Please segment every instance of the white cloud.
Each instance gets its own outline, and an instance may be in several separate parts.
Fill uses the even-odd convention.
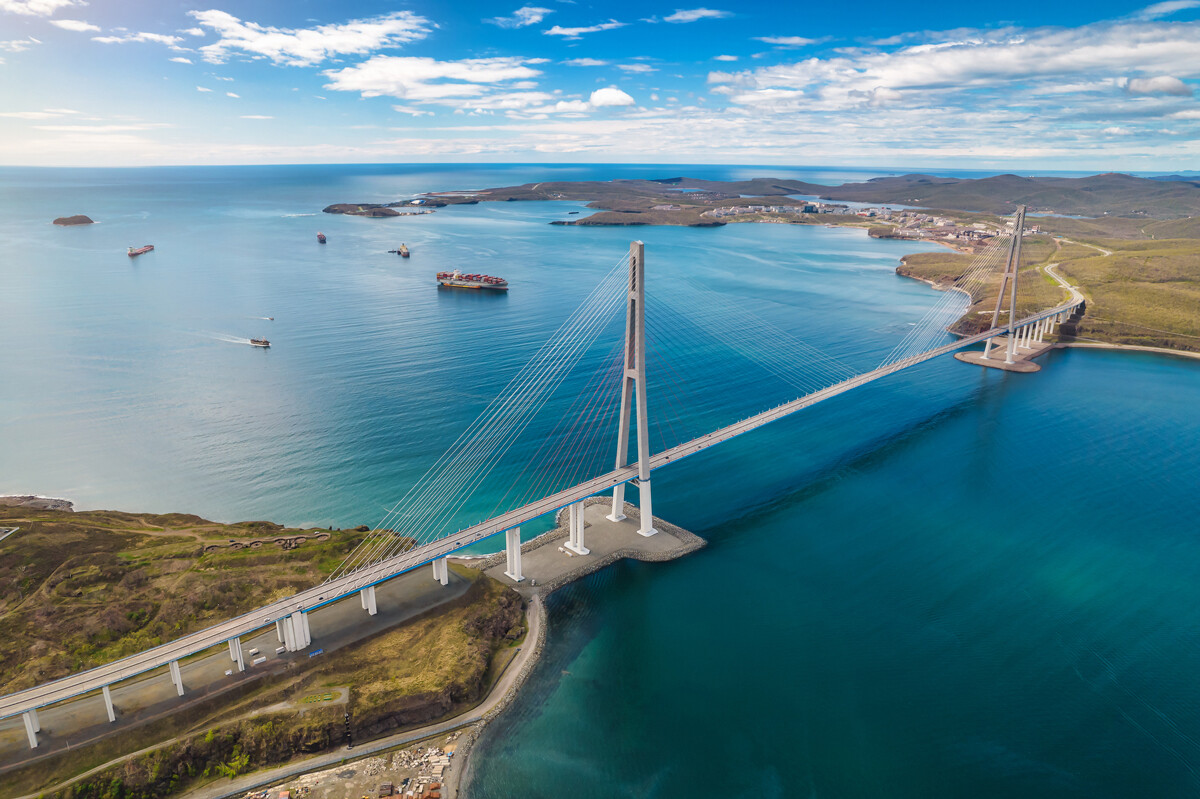
[[[576,27],[566,28],[557,25],[543,32],[545,35],[552,35],[561,36],[567,39],[578,39],[584,34],[617,29],[625,26],[628,24],[611,19],[607,22],[585,27]]]
[[[584,57],[582,58],[569,59],[560,63],[569,66],[585,67],[596,66],[606,66],[611,62],[604,60]]]
[[[608,107],[618,107],[635,105],[636,101],[627,93],[615,87],[607,87],[592,92],[589,99],[589,103],[593,108]]]
[[[55,20],[49,20],[50,24],[66,30],[78,32],[97,32],[101,30],[100,27],[81,20],[67,19],[59,19]]]
[[[197,86],[196,89],[199,92],[205,93],[209,93],[213,91],[209,88],[204,87],[200,86]]]
[[[28,49],[35,44],[40,44],[39,41],[31,37],[23,40],[18,40],[0,41],[0,50],[15,53],[21,52]]]
[[[170,127],[168,123],[142,123],[140,124],[112,124],[90,125],[45,125],[33,126],[38,130],[54,132],[93,134],[104,134],[118,132],[125,132],[142,131],[159,128]]]
[[[166,45],[174,49],[179,49],[178,44],[183,41],[181,37],[147,32],[138,32],[124,35],[92,37],[92,40],[106,44],[121,44],[131,42],[148,42]]]
[[[243,115],[239,118],[245,119],[260,120],[265,120],[274,119],[274,116],[264,115]]]
[[[731,62],[738,61],[739,57],[735,55],[718,55],[714,56],[714,60],[720,61]]]
[[[191,27],[193,28],[181,29],[179,32],[183,34],[196,37],[200,37],[205,35],[205,31],[203,29],[196,27]]]
[[[86,4],[77,0],[0,0],[0,11],[26,16],[49,16],[55,13],[58,9]]]
[[[1200,120],[1200,110],[1196,110],[1185,110],[1176,112],[1169,115],[1171,119],[1196,120]]]
[[[1171,15],[1178,11],[1200,7],[1200,0],[1167,0],[1149,6],[1143,9],[1135,15],[1137,18],[1151,20]]]
[[[202,26],[220,35],[218,42],[200,47],[206,60],[212,63],[222,63],[235,53],[269,59],[277,64],[296,66],[311,66],[339,55],[361,55],[383,48],[393,48],[426,37],[432,28],[430,20],[407,11],[335,25],[323,25],[306,29],[277,28],[243,21],[223,11],[208,10],[188,12]]]
[[[478,112],[526,108],[547,103],[555,99],[550,93],[529,90],[537,85],[530,80],[542,74],[531,65],[543,64],[546,60],[509,57],[439,61],[431,58],[387,56],[377,55],[360,64],[323,73],[331,80],[325,87],[333,90],[358,92],[364,97],[388,96],[414,103],[447,106],[463,111]]]
[[[433,112],[416,108],[411,106],[399,105],[393,105],[392,107],[395,111],[413,116],[413,117],[428,116],[432,116]]]
[[[620,64],[616,65],[618,69],[630,73],[651,73],[657,71],[655,68],[649,65],[640,63],[636,63],[632,64]]]
[[[68,109],[45,109],[41,111],[0,112],[0,117],[30,120],[41,120],[58,118],[65,115],[80,113],[76,111]]]
[[[231,98],[240,99],[240,95],[237,94],[232,92],[226,92],[226,96]]]
[[[1134,95],[1161,94],[1179,96],[1189,96],[1193,95],[1193,89],[1176,77],[1168,76],[1156,76],[1149,78],[1138,78],[1130,79],[1126,86],[1126,91]]]
[[[173,57],[169,59],[172,62],[187,64],[193,63],[189,58],[183,57]]]
[[[529,26],[539,23],[549,14],[553,13],[552,9],[530,6],[525,6],[514,11],[510,17],[497,17],[483,20],[486,22],[504,28],[517,28]]]
[[[702,8],[687,10],[677,10],[671,15],[664,17],[664,21],[670,23],[688,23],[704,19],[718,19],[732,16],[732,12]]]
[[[784,47],[800,47],[812,44],[817,40],[796,36],[767,36],[765,37],[753,37],[755,40],[774,45]]]
[[[1101,132],[1106,135],[1113,136],[1127,136],[1132,135],[1134,131],[1125,127],[1113,126],[1104,128]]]

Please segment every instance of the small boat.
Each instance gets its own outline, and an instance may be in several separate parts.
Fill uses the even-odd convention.
[[[398,251],[398,254],[402,257],[406,258],[410,257],[410,253],[408,248],[403,242]]]
[[[253,346],[268,348],[270,346],[270,342],[265,339],[252,338],[249,343]]]
[[[131,257],[137,256],[154,250],[154,245],[147,245],[136,248],[132,246],[128,248],[128,255]]]
[[[271,317],[267,317],[267,320],[270,321],[274,321],[274,317],[273,316]]]
[[[317,232],[317,238],[318,242],[323,244],[326,243],[326,235],[321,232]]]

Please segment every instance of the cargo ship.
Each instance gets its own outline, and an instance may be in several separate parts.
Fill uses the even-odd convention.
[[[501,278],[482,274],[462,274],[459,269],[452,272],[437,272],[437,281],[440,286],[476,289],[484,289],[504,291],[508,289],[507,281]]]
[[[326,235],[321,232],[317,232],[317,238],[318,242],[323,244],[326,243]]]
[[[251,346],[263,347],[265,348],[270,346],[270,342],[265,339],[261,339],[254,338],[250,339]]]
[[[407,248],[406,244],[402,244],[398,249],[389,250],[388,252],[393,254],[397,254],[402,257],[406,258],[410,257],[410,253],[408,248]]]
[[[154,245],[146,245],[136,248],[132,246],[128,248],[128,255],[131,257],[137,256],[154,250]]]

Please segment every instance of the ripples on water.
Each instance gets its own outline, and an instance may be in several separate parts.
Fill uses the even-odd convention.
[[[1193,796],[1198,790],[1197,588],[1196,407],[1200,406],[1200,370],[1193,363],[1145,356],[1077,351],[1053,353],[1037,376],[991,374],[944,359],[844,396],[656,473],[656,511],[710,539],[711,547],[673,564],[620,564],[552,597],[550,643],[538,676],[483,741],[474,789],[479,797],[536,796]],[[559,228],[547,224],[579,206],[547,203],[449,208],[430,216],[385,220],[310,215],[332,201],[389,200],[402,193],[544,180],[533,168],[444,168],[141,170],[0,170],[5,189],[1,304],[0,491],[66,496],[86,507],[192,512],[223,520],[254,518],[344,526],[373,522],[423,472],[638,236],[646,239],[651,291],[697,280],[858,367],[872,367],[939,296],[892,273],[897,257],[917,247],[824,228],[736,225],[713,230]],[[705,423],[785,397],[718,347],[707,348],[706,368],[734,367],[739,380],[693,397]],[[456,265],[505,275],[514,285],[508,297],[437,292],[431,273]],[[53,229],[50,218],[79,211],[103,222],[87,228]],[[492,507],[505,486],[482,486],[479,507]],[[157,251],[129,260],[124,247],[150,242]],[[385,253],[404,240],[414,253],[407,262]],[[563,168],[553,177],[596,177],[587,168]],[[268,352],[241,343],[262,334],[273,341]]]

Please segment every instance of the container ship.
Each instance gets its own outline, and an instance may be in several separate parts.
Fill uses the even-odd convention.
[[[131,257],[137,256],[154,250],[154,245],[145,245],[137,248],[131,246],[128,249],[128,255]]]
[[[480,274],[462,274],[459,269],[452,272],[437,272],[437,281],[440,286],[476,289],[484,289],[504,291],[508,290],[508,282],[502,278]]]

